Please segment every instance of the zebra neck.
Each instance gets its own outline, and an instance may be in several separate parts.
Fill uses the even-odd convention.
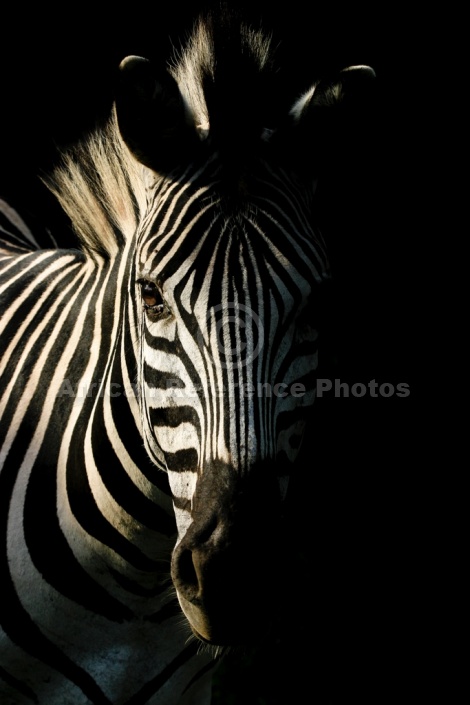
[[[169,575],[169,556],[175,535],[174,517],[165,474],[152,466],[143,448],[137,400],[123,389],[135,376],[135,357],[128,308],[126,259],[95,263],[79,253],[44,251],[12,258],[4,270],[4,295],[12,300],[0,324],[4,340],[9,342],[0,369],[0,404],[3,412],[0,441],[2,495],[8,503],[5,519],[8,539],[4,565],[6,581],[48,584],[66,598],[115,619],[125,619],[124,604],[133,609],[135,601],[151,594],[159,598]],[[16,270],[27,268],[30,284],[17,286]]]
[[[166,475],[151,464],[143,446],[139,407],[135,392],[136,362],[132,337],[133,324],[124,287],[110,286],[110,282],[123,281],[126,262],[115,264],[104,276],[99,296],[101,303],[96,308],[95,330],[89,358],[76,385],[76,394],[70,409],[70,416],[64,432],[58,460],[58,507],[63,532],[74,536],[81,535],[84,539],[80,542],[81,560],[92,562],[99,573],[104,563],[113,575],[143,586],[153,585],[163,572],[166,576],[175,532],[174,517]],[[110,315],[111,305],[117,314]]]

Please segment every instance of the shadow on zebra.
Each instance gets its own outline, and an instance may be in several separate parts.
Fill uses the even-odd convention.
[[[313,84],[284,114],[275,109],[275,58],[268,36],[256,28],[209,17],[200,18],[185,48],[161,71],[142,57],[130,56],[121,62],[113,110],[108,122],[62,153],[53,173],[45,179],[71,221],[78,240],[75,248],[39,247],[35,234],[9,206],[2,202],[0,294],[1,307],[0,428],[1,477],[1,705],[203,705],[210,702],[213,672],[224,653],[267,643],[276,636],[276,624],[292,582],[284,518],[289,483],[311,415],[322,352],[323,293],[331,278],[327,251],[315,218],[315,189],[335,130],[369,91],[375,73],[366,66],[353,66]]]

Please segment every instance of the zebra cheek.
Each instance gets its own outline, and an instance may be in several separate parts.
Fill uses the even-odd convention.
[[[197,481],[197,473],[192,471],[181,471],[183,470],[174,471],[168,470],[168,475],[170,487],[172,493],[175,516],[177,527],[177,543],[179,543],[185,535],[188,528],[192,521],[191,514],[191,499],[195,493]]]

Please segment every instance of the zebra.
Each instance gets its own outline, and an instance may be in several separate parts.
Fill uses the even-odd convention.
[[[326,245],[315,221],[315,191],[328,116],[368,89],[375,72],[368,66],[354,66],[312,84],[281,116],[271,111],[275,62],[270,36],[257,28],[203,15],[187,42],[162,71],[140,56],[127,56],[120,65],[114,104],[109,119],[60,154],[55,170],[44,179],[68,216],[78,237],[76,248],[40,247],[28,225],[5,202],[1,204],[0,500],[1,504],[0,698],[2,705],[208,705],[214,671],[226,651],[263,638],[282,599],[268,583],[282,534],[282,508],[314,399],[316,372],[321,354],[317,304],[331,275]]]

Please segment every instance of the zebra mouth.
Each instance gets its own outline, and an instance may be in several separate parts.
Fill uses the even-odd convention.
[[[220,646],[224,644],[218,642],[220,641],[214,638],[214,628],[205,611],[202,607],[191,602],[178,593],[177,593],[180,606],[188,621],[193,634],[201,641],[207,644]]]
[[[216,643],[213,641],[208,639],[203,636],[190,624],[190,627],[192,632],[197,639],[205,644],[213,646],[221,646],[221,644]]]
[[[267,625],[251,610],[241,610],[229,605],[223,610],[219,609],[212,614],[202,606],[193,604],[178,594],[178,599],[183,612],[195,637],[205,644],[219,647],[238,646],[245,646],[262,638],[264,629]]]

